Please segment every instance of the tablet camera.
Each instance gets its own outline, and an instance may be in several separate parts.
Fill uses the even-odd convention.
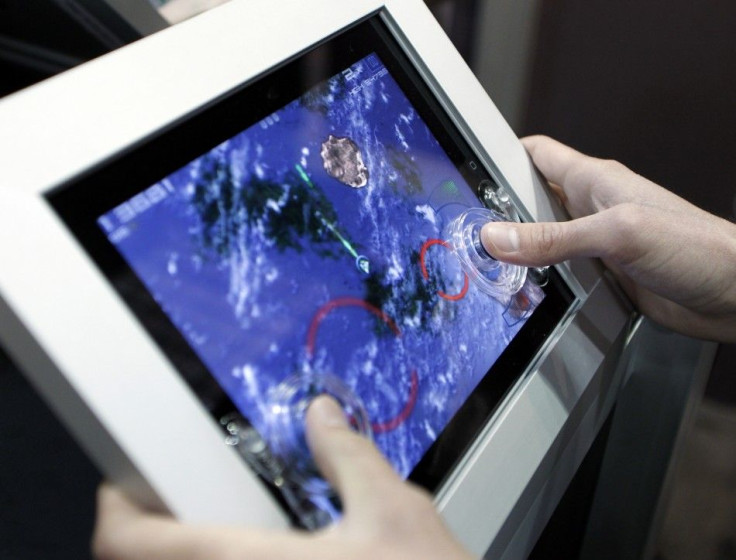
[[[303,373],[291,376],[275,387],[270,396],[267,432],[265,436],[273,454],[283,466],[285,477],[308,494],[317,495],[330,495],[335,494],[329,483],[321,477],[307,445],[305,426],[306,413],[310,404],[317,396],[325,394],[331,396],[341,405],[350,426],[357,432],[372,439],[372,429],[363,403],[344,382],[335,375],[324,373]]]
[[[508,221],[507,217],[495,211],[485,208],[471,208],[464,212],[451,222],[448,228],[446,238],[459,260],[464,271],[481,291],[505,303],[522,288],[527,276],[527,268],[499,261],[489,254],[482,245],[480,235],[482,227],[489,222]]]

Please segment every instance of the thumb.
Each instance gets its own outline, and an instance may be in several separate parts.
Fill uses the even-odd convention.
[[[346,514],[353,510],[358,510],[362,513],[369,514],[380,508],[382,492],[378,489],[403,486],[403,482],[369,439],[358,434],[349,427],[343,410],[335,400],[326,396],[319,396],[309,406],[306,417],[307,440],[314,459],[323,476],[335,488],[342,501]]]
[[[564,222],[528,223],[491,222],[484,225],[481,231],[481,241],[486,250],[496,259],[518,265],[539,267],[556,264],[572,258],[603,256],[607,243],[610,247],[611,239],[602,237],[603,228],[595,226],[600,219],[599,214]]]

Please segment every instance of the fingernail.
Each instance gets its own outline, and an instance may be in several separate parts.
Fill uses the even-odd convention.
[[[308,414],[310,415],[311,420],[328,427],[348,427],[346,418],[341,406],[333,398],[323,395],[316,398],[309,406]]]
[[[518,251],[520,247],[520,240],[518,232],[515,227],[504,224],[491,223],[484,226],[481,233],[483,243],[491,248],[495,248],[504,253],[514,253]]]

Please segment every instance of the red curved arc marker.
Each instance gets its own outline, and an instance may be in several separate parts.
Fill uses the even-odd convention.
[[[446,241],[439,239],[428,239],[423,245],[420,251],[420,265],[422,274],[425,280],[429,280],[429,276],[425,262],[426,253],[429,248],[435,245],[440,245],[451,251],[450,245]],[[440,297],[452,301],[457,301],[463,298],[467,294],[469,287],[469,279],[467,273],[463,272],[464,278],[464,282],[461,291],[457,294],[451,295],[439,290],[437,292]]]
[[[306,346],[307,358],[311,360],[314,355],[317,334],[320,324],[330,312],[337,308],[355,306],[371,312],[383,321],[397,337],[401,336],[401,332],[396,324],[386,313],[362,299],[350,297],[344,297],[329,301],[319,309],[311,321],[307,334],[307,342]],[[379,434],[394,430],[404,422],[412,412],[417,400],[419,382],[416,370],[412,370],[411,375],[409,393],[406,404],[396,416],[386,421],[372,423],[372,429],[375,434]]]

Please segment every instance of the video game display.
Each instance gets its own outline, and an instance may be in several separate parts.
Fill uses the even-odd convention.
[[[479,206],[479,200],[376,53],[371,54],[96,219],[98,225],[245,418],[260,431],[268,426],[269,396],[282,381],[301,372],[327,372],[340,378],[364,403],[378,447],[404,477],[409,474],[546,295],[543,290],[528,280],[515,298],[502,302],[478,290],[464,273],[445,238],[448,225],[466,209]]]

